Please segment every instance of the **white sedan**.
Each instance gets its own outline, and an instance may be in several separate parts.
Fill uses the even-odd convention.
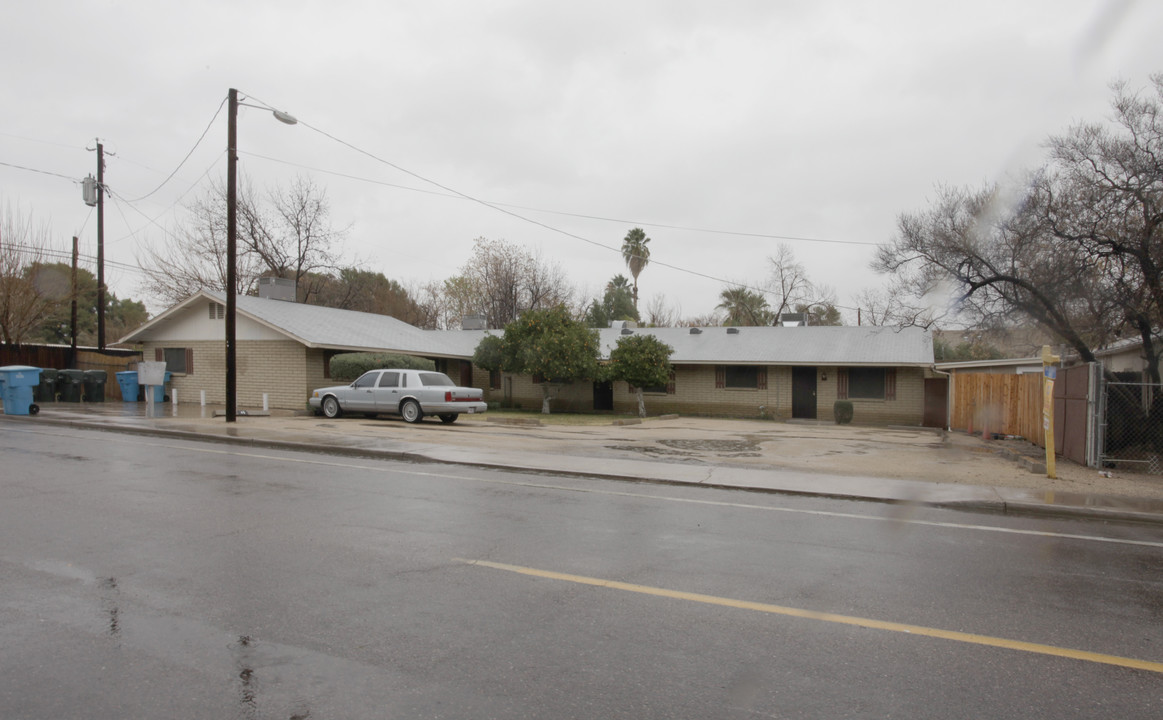
[[[456,386],[445,373],[431,371],[402,369],[379,369],[366,372],[349,385],[327,387],[314,390],[309,400],[310,406],[328,418],[334,418],[345,412],[373,415],[380,414],[397,414],[410,423],[417,423],[426,415],[437,415],[443,423],[454,423],[461,413],[484,413],[487,408],[481,389]]]

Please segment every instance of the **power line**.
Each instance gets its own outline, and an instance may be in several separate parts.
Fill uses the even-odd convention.
[[[479,201],[491,206],[504,207],[556,215],[609,222],[625,225],[651,227],[714,234],[767,239],[876,247],[878,243],[866,241],[842,240],[716,229],[658,223],[547,209],[493,201]],[[303,169],[381,186],[456,199],[473,199],[454,192],[440,192],[393,183],[305,165],[245,151],[239,151],[244,155]]]
[[[54,172],[36,169],[0,161],[0,165],[26,171],[62,178],[70,181],[74,183],[79,183],[82,181],[71,176]]]
[[[200,145],[213,125],[226,103],[226,99],[223,99],[210,121],[191,149],[177,166],[156,188],[145,195],[131,200],[126,200],[127,203],[134,203],[148,198],[157,192],[169,182],[185,164]]]
[[[60,250],[52,248],[46,248],[20,244],[9,244],[8,247],[33,254],[42,257],[67,260],[70,265],[72,258],[72,250]],[[106,259],[106,264],[131,272],[142,273],[146,272],[140,266],[123,263]],[[94,255],[78,252],[78,260],[84,259],[95,265],[98,258]]]
[[[496,211],[550,231],[620,255],[622,250],[525,216],[501,206],[462,192],[433,180],[378,156],[337,137],[300,119],[300,124],[341,145],[380,163],[434,186],[463,199],[469,200]],[[649,260],[652,264],[733,287],[748,289],[765,294],[774,294],[771,290],[731,281],[694,270],[655,260]],[[834,305],[837,309],[856,310],[846,306]]]

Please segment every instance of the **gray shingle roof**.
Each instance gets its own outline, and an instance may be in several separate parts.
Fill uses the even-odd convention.
[[[633,333],[653,335],[673,348],[672,364],[866,365],[897,366],[930,366],[934,360],[931,332],[920,328],[854,327],[803,327],[698,328],[661,328],[633,329]],[[237,312],[312,347],[342,350],[392,352],[432,357],[471,358],[479,341],[487,334],[501,335],[503,331],[437,331],[420,329],[389,316],[246,296],[237,297]],[[162,322],[168,315],[201,299],[225,303],[224,293],[203,292],[161,315],[124,339],[132,343],[148,337],[148,329]],[[599,330],[603,358],[607,358],[622,334],[621,328]]]
[[[929,366],[934,362],[932,339],[929,331],[919,328],[802,326],[798,327],[750,327],[730,328],[720,327],[698,328],[701,332],[692,333],[690,328],[662,328],[634,329],[633,333],[653,335],[673,348],[671,364],[754,364],[797,365],[836,365]],[[619,329],[600,330],[603,356],[607,357],[622,335]]]

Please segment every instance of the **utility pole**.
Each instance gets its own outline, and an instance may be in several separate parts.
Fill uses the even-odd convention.
[[[97,166],[97,291],[98,349],[104,351],[106,342],[105,333],[105,296],[104,259],[104,246],[103,237],[104,233],[103,208],[104,182],[103,178],[104,164],[102,143],[98,141],[96,147],[98,161]]]
[[[73,235],[72,242],[71,289],[70,340],[71,355],[74,359],[72,364],[75,365],[75,361],[77,345],[78,323],[78,284],[77,280],[78,266],[78,237]]]
[[[237,132],[238,91],[231,87],[228,96],[227,200],[227,276],[226,280],[225,357],[226,370],[225,383],[225,418],[227,423],[236,422],[236,398],[237,378],[236,355],[236,246]]]

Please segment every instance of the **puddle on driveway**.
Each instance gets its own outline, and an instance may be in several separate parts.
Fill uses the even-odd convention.
[[[633,452],[658,458],[692,458],[702,455],[713,455],[719,457],[761,457],[759,442],[750,439],[730,440],[706,439],[665,439],[650,445],[611,445],[606,447],[612,450]]]

